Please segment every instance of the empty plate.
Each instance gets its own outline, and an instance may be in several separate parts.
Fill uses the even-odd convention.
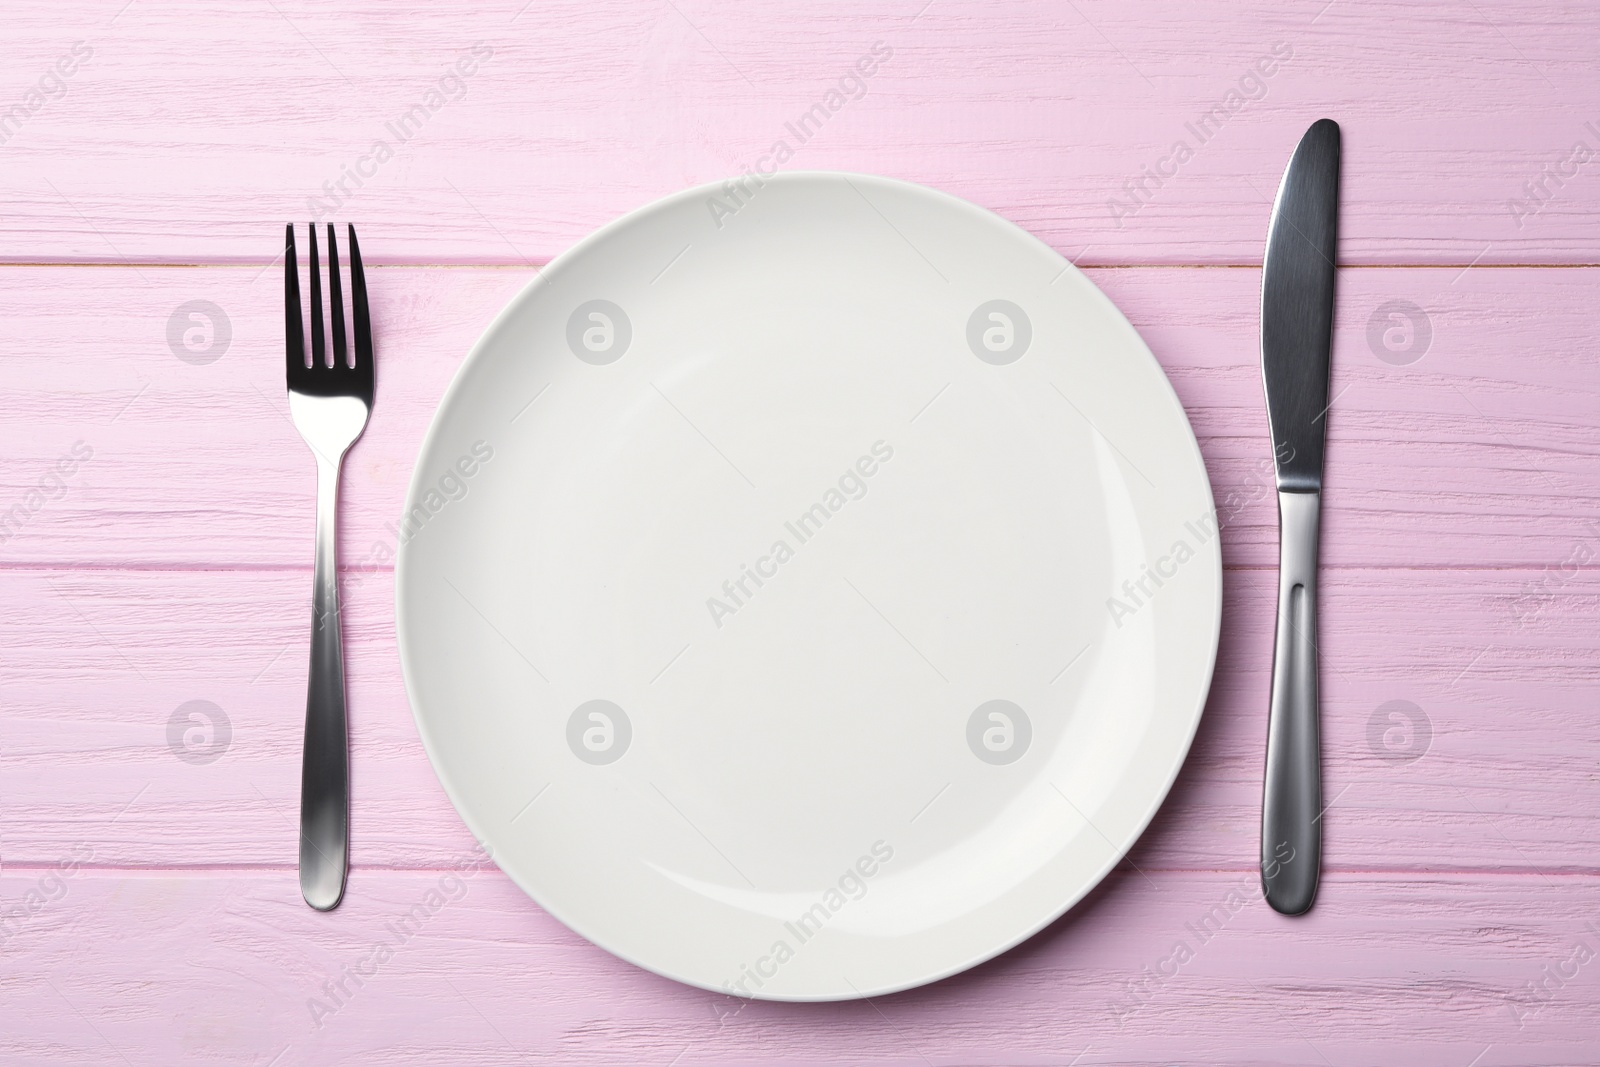
[[[397,580],[400,647],[410,701],[435,770],[465,821],[503,869],[545,909],[592,942],[651,971],[708,989],[779,1000],[840,1000],[904,989],[971,967],[1030,936],[1086,894],[1126,853],[1169,790],[1197,727],[1217,649],[1222,575],[1210,483],[1185,413],[1148,349],[1111,302],[1058,254],[1014,225],[957,198],[897,180],[831,173],[797,173],[688,190],[615,221],[561,256],[504,309],[458,371],[427,434],[409,491]]]

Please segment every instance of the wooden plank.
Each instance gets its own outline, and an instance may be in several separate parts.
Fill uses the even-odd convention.
[[[6,27],[4,105],[24,108],[6,128],[0,198],[8,208],[0,258],[15,262],[265,262],[275,252],[278,225],[322,211],[363,223],[374,262],[543,262],[604,222],[668,193],[760,166],[884,173],[946,189],[997,211],[1086,263],[1253,263],[1260,255],[1270,202],[1293,144],[1310,120],[1328,113],[1347,131],[1342,260],[1362,264],[1593,262],[1600,237],[1600,71],[1591,58],[1600,12],[1579,0],[1537,0],[1509,9],[1432,3],[1206,2],[1032,4],[950,0],[874,13],[850,4],[649,4],[596,0],[409,12],[402,21],[374,0],[332,8],[299,2],[239,7],[136,4],[121,10],[82,1],[17,10]]]
[[[0,570],[0,596],[13,608],[0,617],[0,654],[7,699],[0,711],[8,862],[41,862],[85,837],[104,863],[139,866],[294,865],[308,622],[306,571],[76,570]],[[1327,864],[1331,870],[1487,870],[1600,872],[1600,786],[1593,772],[1600,720],[1588,712],[1600,673],[1600,582],[1591,566],[1530,599],[1531,571],[1427,569],[1337,570],[1325,575],[1322,627]],[[1224,626],[1215,683],[1194,749],[1166,806],[1131,857],[1141,869],[1249,870],[1256,861],[1275,574],[1237,569],[1226,574]],[[390,575],[383,573],[349,587],[345,615],[352,727],[354,863],[359,867],[434,865],[464,848],[470,839],[431,772],[408,709],[395,648]],[[169,743],[168,721],[194,699],[219,706],[232,728],[228,743],[195,737],[198,752],[218,745],[221,756],[209,764],[190,763]],[[1390,718],[1392,701],[1408,701],[1425,727]]]
[[[327,916],[303,907],[291,871],[165,873],[7,868],[0,895],[9,905],[36,891],[44,903],[9,935],[3,950],[7,1018],[0,1053],[7,1064],[97,1063],[396,1064],[630,1063],[959,1064],[1521,1064],[1592,1064],[1600,1022],[1595,877],[1328,875],[1317,911],[1294,921],[1270,912],[1246,876],[1207,873],[1119,874],[1060,922],[997,960],[937,985],[874,1001],[821,1005],[750,1003],[679,985],[625,964],[558,925],[496,871],[356,872],[345,905]]]
[[[0,316],[13,325],[0,340],[9,379],[0,404],[0,513],[17,505],[80,440],[94,452],[0,547],[5,564],[305,566],[311,551],[315,467],[288,418],[281,367],[281,284],[275,270],[241,269],[11,268],[0,294]],[[1600,537],[1600,428],[1594,418],[1600,373],[1592,310],[1600,300],[1600,269],[1342,271],[1331,414],[1323,561],[1331,566],[1556,566]],[[1229,566],[1275,567],[1277,535],[1257,349],[1258,270],[1135,269],[1091,272],[1150,342],[1188,410],[1211,470]],[[532,275],[524,270],[395,268],[375,270],[372,284],[379,349],[378,399],[371,425],[346,464],[341,557],[346,568],[386,568],[413,460],[434,408],[458,363],[494,314]],[[197,299],[223,308],[232,338],[217,361],[197,366],[177,357],[167,338],[173,315]],[[1400,366],[1380,360],[1368,338],[1373,317],[1395,300],[1409,304],[1429,343],[1418,362]],[[183,328],[204,329],[178,313],[179,351]]]

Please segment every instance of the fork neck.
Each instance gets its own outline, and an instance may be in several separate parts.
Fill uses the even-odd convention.
[[[314,578],[314,608],[319,627],[332,624],[336,634],[338,630],[339,601],[337,582],[337,504],[342,454],[332,459],[317,452],[317,491]]]

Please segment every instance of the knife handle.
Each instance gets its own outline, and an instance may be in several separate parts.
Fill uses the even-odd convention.
[[[1311,909],[1319,880],[1321,796],[1317,622],[1317,575],[1321,492],[1280,491],[1280,574],[1262,819],[1261,874],[1265,898],[1277,912],[1296,916]]]

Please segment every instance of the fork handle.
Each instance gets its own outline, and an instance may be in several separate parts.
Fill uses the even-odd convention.
[[[334,909],[343,896],[348,866],[349,766],[342,632],[336,565],[336,524],[337,494],[342,456],[331,460],[317,453],[318,481],[313,613],[303,758],[299,858],[299,875],[303,898],[312,908],[323,911]]]
[[[1317,624],[1320,493],[1280,491],[1280,580],[1272,674],[1262,821],[1261,868],[1264,896],[1274,909],[1289,916],[1305,913],[1312,905],[1319,882],[1321,793]]]

